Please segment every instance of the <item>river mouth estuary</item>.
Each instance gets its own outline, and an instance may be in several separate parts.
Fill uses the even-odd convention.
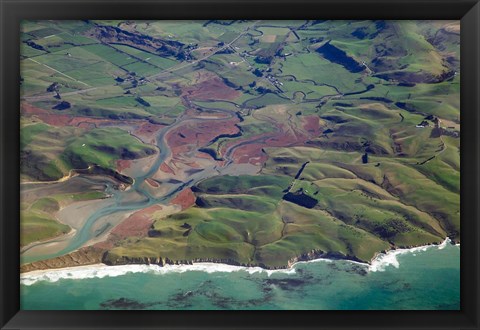
[[[22,22],[21,91],[20,266],[21,308],[25,310],[374,310],[460,310],[460,85],[459,68],[460,26],[458,21],[268,21],[117,21],[26,21]]]

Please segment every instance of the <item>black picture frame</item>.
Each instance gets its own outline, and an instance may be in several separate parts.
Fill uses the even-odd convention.
[[[299,0],[196,0],[138,0],[97,1],[89,0],[0,0],[1,44],[0,133],[0,212],[0,325],[2,329],[203,329],[211,328],[226,329],[304,329],[308,328],[323,329],[479,329],[479,222],[480,152],[479,87],[480,73],[480,5],[477,0],[330,0],[323,1]],[[461,311],[254,311],[40,311],[21,311],[19,297],[19,103],[19,24],[21,19],[120,19],[259,19],[461,19],[461,165],[461,215],[462,237],[461,264]]]

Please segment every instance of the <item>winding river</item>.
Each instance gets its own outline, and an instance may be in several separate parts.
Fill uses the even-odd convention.
[[[22,251],[21,259],[22,263],[26,263],[58,257],[74,251],[86,245],[91,240],[99,237],[113,226],[109,221],[104,224],[99,228],[95,228],[105,217],[113,215],[127,215],[132,212],[146,208],[155,204],[167,204],[175,195],[186,187],[191,186],[204,179],[218,174],[224,171],[234,163],[228,158],[238,145],[231,146],[227,154],[227,158],[221,170],[216,165],[211,171],[204,170],[191,174],[187,181],[175,183],[168,182],[169,188],[167,192],[158,197],[153,196],[148,190],[145,181],[157,172],[164,161],[172,155],[166,139],[167,134],[180,126],[190,123],[197,123],[203,121],[210,121],[230,119],[237,116],[233,111],[222,109],[209,109],[207,110],[225,113],[228,117],[214,118],[188,117],[181,116],[177,118],[174,123],[161,129],[158,133],[156,140],[156,146],[159,150],[158,155],[153,163],[146,171],[133,176],[134,182],[129,189],[123,191],[114,188],[112,182],[105,182],[106,188],[105,192],[111,196],[107,203],[90,214],[83,225],[75,231],[73,235],[64,236],[44,242],[33,244]],[[61,248],[55,251],[35,253],[34,250],[55,243],[62,242]],[[167,183],[168,180],[162,180],[158,183]],[[80,175],[84,180],[89,178]]]

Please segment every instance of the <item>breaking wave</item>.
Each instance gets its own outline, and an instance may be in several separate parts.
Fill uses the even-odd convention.
[[[130,265],[108,266],[104,264],[99,264],[58,269],[40,270],[21,274],[20,279],[20,283],[27,286],[32,285],[40,281],[54,282],[67,279],[86,279],[122,276],[131,273],[152,273],[161,275],[171,273],[183,273],[189,271],[196,271],[208,273],[214,273],[219,272],[228,273],[242,271],[252,274],[259,273],[264,273],[268,276],[274,273],[291,274],[295,274],[297,265],[301,264],[319,262],[335,262],[330,259],[314,259],[316,260],[296,262],[290,269],[283,269],[271,270],[258,267],[247,267],[216,263],[196,263],[192,265],[167,265],[163,266],[155,265],[146,265],[134,264]],[[392,266],[399,269],[400,264],[397,257],[408,253],[414,253],[434,248],[441,250],[451,243],[448,237],[445,241],[438,245],[429,245],[406,249],[398,249],[379,254],[370,264],[348,261],[365,267],[372,272],[384,271],[387,267]]]
[[[422,246],[406,249],[399,249],[387,251],[386,253],[382,253],[378,255],[374,258],[369,266],[369,271],[375,272],[380,271],[385,271],[386,267],[391,266],[399,268],[400,264],[397,258],[400,255],[411,253],[422,252],[431,249],[435,248],[441,250],[445,248],[447,244],[451,244],[451,240],[447,237],[441,244],[437,245],[428,245]],[[456,246],[460,246],[458,243]]]
[[[295,268],[286,269],[270,270],[257,267],[247,267],[230,265],[218,263],[196,263],[192,265],[167,265],[163,266],[155,265],[131,265],[109,266],[102,264],[56,269],[33,271],[20,275],[20,283],[24,285],[32,285],[39,281],[55,282],[66,279],[85,279],[111,277],[115,277],[125,275],[129,273],[153,273],[161,275],[171,273],[183,273],[189,271],[197,271],[209,273],[221,272],[226,273],[244,271],[250,274],[259,273],[265,273],[269,276],[275,272],[287,274],[295,274]]]

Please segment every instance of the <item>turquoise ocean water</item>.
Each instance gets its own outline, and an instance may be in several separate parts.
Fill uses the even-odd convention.
[[[381,256],[371,266],[345,261],[330,261],[320,260],[297,264],[290,270],[274,271],[215,264],[196,264],[192,266],[171,266],[163,267],[142,265],[81,267],[47,272],[36,272],[24,274],[21,279],[21,309],[28,310],[68,309],[75,310],[120,309],[257,309],[271,310],[282,309],[353,310],[397,310],[445,310],[460,309],[460,247],[446,243],[439,246],[398,251]]]

